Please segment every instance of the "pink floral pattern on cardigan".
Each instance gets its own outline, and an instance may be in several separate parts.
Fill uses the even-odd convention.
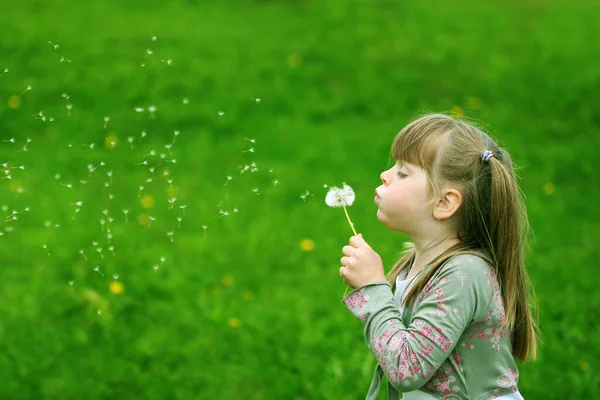
[[[343,301],[347,308],[355,312],[358,317],[363,323],[366,322],[366,316],[364,308],[369,299],[369,295],[364,295],[364,288],[363,288],[348,295]]]

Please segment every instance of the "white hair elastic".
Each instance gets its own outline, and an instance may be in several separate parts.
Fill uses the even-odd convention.
[[[494,156],[492,151],[488,150],[485,150],[483,153],[482,157],[482,161],[486,163],[488,163],[490,159],[490,158]]]

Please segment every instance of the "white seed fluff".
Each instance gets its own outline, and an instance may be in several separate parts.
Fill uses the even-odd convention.
[[[330,187],[325,200],[326,204],[331,207],[338,207],[351,206],[355,199],[355,194],[352,188],[344,183],[343,188],[334,187]]]

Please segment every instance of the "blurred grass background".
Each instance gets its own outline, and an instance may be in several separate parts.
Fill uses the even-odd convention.
[[[362,328],[340,302],[345,286],[337,275],[341,249],[352,233],[341,210],[326,207],[324,185],[353,185],[358,198],[349,211],[357,228],[391,267],[405,238],[394,234],[378,223],[372,199],[380,171],[390,166],[389,150],[394,134],[419,112],[449,112],[482,122],[516,161],[535,236],[527,262],[539,299],[542,334],[538,361],[520,365],[519,389],[526,399],[588,399],[600,397],[598,324],[600,305],[596,267],[600,231],[598,169],[600,90],[598,3],[593,1],[424,2],[362,1],[101,1],[93,2],[25,0],[4,5],[0,18],[0,164],[0,204],[6,219],[0,227],[0,399],[363,399],[376,363],[364,343]]]

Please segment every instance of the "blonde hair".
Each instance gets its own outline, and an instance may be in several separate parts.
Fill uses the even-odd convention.
[[[498,146],[486,133],[471,124],[444,114],[430,114],[421,117],[410,123],[399,132],[392,145],[392,156],[397,160],[413,164],[427,171],[430,193],[434,195],[442,184],[453,184],[462,193],[463,201],[458,213],[460,219],[459,238],[461,242],[438,256],[415,283],[404,299],[405,308],[421,292],[429,280],[447,259],[458,254],[475,254],[484,259],[492,268],[500,285],[506,314],[500,330],[512,333],[512,354],[522,361],[535,360],[537,355],[537,333],[538,327],[537,300],[524,263],[524,253],[529,232],[529,226],[523,200],[509,154]],[[394,288],[398,274],[412,265],[415,255],[414,247],[409,244],[386,278]],[[488,162],[481,161],[484,150],[489,150],[494,154]],[[535,320],[529,305],[530,291],[536,311]]]

